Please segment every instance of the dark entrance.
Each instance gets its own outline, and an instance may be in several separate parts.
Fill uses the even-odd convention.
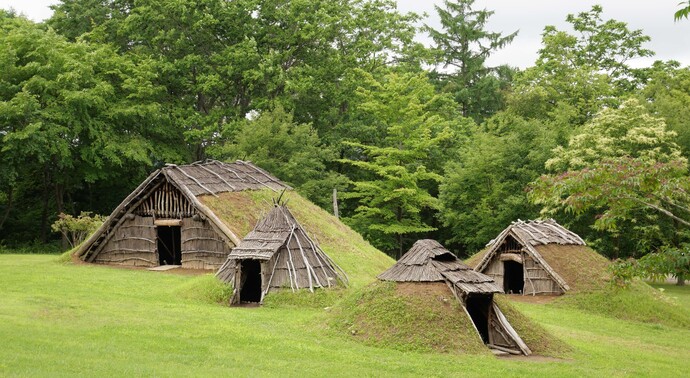
[[[245,302],[261,302],[261,265],[259,260],[248,259],[248,260],[241,260],[241,280],[240,299],[240,303]]]
[[[489,343],[489,318],[492,300],[492,295],[468,295],[466,302],[466,308],[484,343]]]
[[[515,294],[523,292],[524,285],[524,281],[523,264],[513,261],[504,261],[504,267],[503,288],[505,293],[513,293]]]
[[[157,247],[160,265],[181,265],[181,226],[157,226]]]

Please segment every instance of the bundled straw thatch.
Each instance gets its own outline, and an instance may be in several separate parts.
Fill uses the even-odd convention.
[[[425,239],[417,241],[407,253],[392,267],[377,277],[382,280],[404,282],[447,282],[458,288],[464,293],[494,293],[503,291],[494,283],[492,278],[473,270],[462,262],[454,255],[435,240]]]
[[[284,288],[289,288],[293,290],[306,289],[312,291],[316,288],[331,287],[340,283],[347,284],[346,274],[340,269],[305,231],[292,215],[287,206],[276,204],[263,219],[259,221],[255,227],[231,252],[226,261],[217,273],[217,277],[226,283],[233,283],[237,290],[241,290],[241,270],[242,262],[248,260],[257,260],[261,262],[261,300],[271,289]]]

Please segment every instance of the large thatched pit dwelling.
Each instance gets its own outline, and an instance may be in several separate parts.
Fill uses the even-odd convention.
[[[294,290],[308,289],[313,292],[315,288],[326,288],[348,283],[346,275],[306,232],[291,213],[287,206],[276,204],[257,224],[230,253],[227,259],[216,275],[221,281],[232,284],[234,289],[230,304],[247,303],[260,303],[270,291],[279,289]]]
[[[606,271],[608,261],[587,246],[583,239],[560,225],[553,219],[548,220],[518,221],[514,222],[489,243],[484,250],[468,259],[468,265],[473,266],[475,270],[493,278],[504,293],[528,295],[560,295],[572,289],[586,290],[598,287],[608,278]]]
[[[174,265],[186,268],[216,270],[222,265],[233,247],[239,244],[240,239],[223,220],[201,200],[206,197],[219,197],[220,193],[251,191],[268,189],[279,192],[289,187],[262,169],[248,162],[240,161],[229,163],[210,160],[187,165],[168,165],[155,171],[130,194],[112,213],[103,224],[75,253],[84,261],[94,263],[149,267],[165,265]]]
[[[484,343],[491,348],[511,353],[529,355],[531,351],[510,324],[493,299],[493,295],[502,291],[495,283],[492,278],[473,270],[435,240],[426,239],[417,241],[407,253],[393,266],[378,276],[380,280],[402,283],[412,283],[422,286],[444,283],[454,296],[462,305],[463,309],[471,320],[478,335]]]

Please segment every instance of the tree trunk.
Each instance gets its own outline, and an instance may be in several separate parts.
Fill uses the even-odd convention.
[[[679,274],[675,277],[677,277],[677,280],[676,285],[679,286],[684,286],[685,284],[685,279],[683,274]]]
[[[14,187],[10,186],[7,194],[8,200],[7,206],[3,215],[2,219],[0,219],[0,230],[2,229],[5,222],[8,218],[13,204],[13,188]]]
[[[64,187],[60,184],[55,184],[55,197],[57,214],[64,213]],[[65,233],[61,233],[61,249],[66,251],[69,247],[69,242]]]
[[[40,230],[39,229],[40,235],[39,240],[43,243],[47,243],[47,239],[48,231],[47,233],[48,221],[48,207],[50,195],[48,185],[47,172],[44,172],[43,198],[43,201],[41,217]]]

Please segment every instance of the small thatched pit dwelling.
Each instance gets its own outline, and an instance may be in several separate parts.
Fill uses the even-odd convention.
[[[218,197],[227,192],[239,192],[269,189],[277,193],[289,187],[257,166],[240,160],[231,164],[211,160],[187,165],[168,165],[155,171],[130,194],[112,213],[103,224],[75,253],[84,261],[93,263],[148,267],[168,265],[194,269],[215,270],[221,266],[234,246],[241,240],[231,229],[232,225],[224,223],[217,214],[203,203],[205,197]]]
[[[500,350],[508,353],[530,355],[531,351],[510,324],[493,299],[493,295],[502,291],[490,277],[475,271],[463,263],[453,254],[435,240],[426,239],[417,241],[407,253],[392,267],[378,276],[380,280],[402,283],[414,283],[418,285],[425,285],[437,283],[445,283],[471,320],[478,335],[486,345],[493,349]]]
[[[606,269],[608,261],[587,246],[583,239],[560,225],[553,219],[548,220],[518,221],[514,222],[489,243],[485,249],[468,260],[468,265],[473,266],[475,270],[493,278],[504,293],[528,295],[559,295],[574,288],[585,290],[599,287],[607,278]]]
[[[262,303],[266,294],[273,290],[284,289],[296,290],[307,289],[313,292],[317,288],[325,288],[347,283],[346,275],[317,244],[297,221],[286,205],[275,204],[265,217],[259,221],[256,225],[229,254],[226,261],[217,273],[217,277],[223,282],[232,284],[234,289],[230,304],[249,303]]]

